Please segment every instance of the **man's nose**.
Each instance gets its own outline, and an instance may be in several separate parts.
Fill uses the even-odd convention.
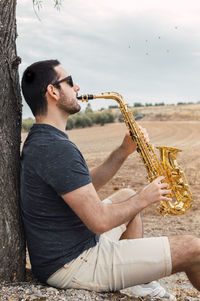
[[[74,91],[77,92],[81,89],[80,88],[75,82],[74,84],[73,88],[74,86]]]

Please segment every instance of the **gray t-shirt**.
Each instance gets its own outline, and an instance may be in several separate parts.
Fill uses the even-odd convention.
[[[99,236],[90,231],[60,196],[92,182],[87,165],[82,155],[76,146],[70,141],[65,133],[52,126],[45,124],[34,124],[29,133],[24,145],[21,157],[21,209],[27,242],[33,273],[40,281],[44,282],[56,271],[68,262],[79,256],[85,250],[96,245]]]

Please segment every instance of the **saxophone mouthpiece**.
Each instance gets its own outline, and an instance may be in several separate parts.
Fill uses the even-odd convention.
[[[77,99],[82,101],[82,102],[86,101],[87,102],[95,97],[93,96],[95,95],[86,94],[84,95],[78,96]]]

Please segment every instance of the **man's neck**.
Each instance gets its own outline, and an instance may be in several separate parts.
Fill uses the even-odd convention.
[[[47,116],[49,115],[45,116],[37,115],[36,118],[36,123],[43,124],[48,124],[55,127],[56,128],[64,132],[65,132],[66,129],[67,119],[68,116]]]

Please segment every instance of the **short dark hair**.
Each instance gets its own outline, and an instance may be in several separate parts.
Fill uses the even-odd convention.
[[[24,71],[21,84],[22,88],[23,95],[33,114],[35,116],[38,114],[45,115],[47,111],[47,102],[45,94],[46,94],[46,90],[48,85],[58,80],[59,76],[54,68],[61,63],[57,60],[45,60],[43,61],[36,62],[31,65]]]

